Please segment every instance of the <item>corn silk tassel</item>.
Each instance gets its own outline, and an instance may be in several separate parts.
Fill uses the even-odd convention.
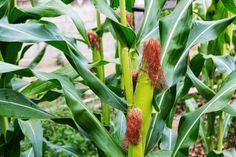
[[[152,103],[154,90],[155,88],[160,89],[166,87],[166,83],[160,62],[160,42],[154,39],[149,39],[144,45],[143,55],[141,65],[138,74],[133,74],[135,79],[138,75],[134,96],[134,107],[128,114],[127,118],[127,122],[126,137],[124,141],[124,146],[129,145],[128,152],[128,157],[143,157],[144,155],[146,139],[151,119],[152,109]]]
[[[96,33],[96,32],[91,31],[89,32],[88,33],[88,37],[92,50],[92,56],[93,62],[97,62],[101,60],[101,56],[99,52],[99,38],[97,34]],[[103,71],[101,66],[97,67],[94,68],[94,69],[97,75],[100,80],[104,81],[103,75]]]

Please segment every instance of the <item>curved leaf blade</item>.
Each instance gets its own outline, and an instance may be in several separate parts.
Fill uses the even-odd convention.
[[[13,23],[17,22],[18,21],[24,21],[28,19],[39,19],[43,17],[55,17],[63,15],[69,15],[74,23],[77,29],[80,33],[88,46],[89,44],[90,46],[86,30],[84,25],[78,14],[73,9],[69,7],[59,0],[50,0],[34,7],[30,8],[14,8],[10,15],[8,17],[10,22]]]
[[[193,131],[197,128],[198,128],[199,124],[199,120],[202,115],[206,113],[219,111],[220,110],[224,108],[230,100],[232,95],[236,88],[236,71],[235,71],[229,75],[223,84],[221,88],[217,93],[209,102],[198,109],[196,111],[192,112],[186,114],[181,118],[180,123],[178,130],[178,135],[177,142],[175,146],[175,148],[172,154],[172,157],[181,156],[185,150],[189,145],[195,141],[197,137],[196,136],[196,132]],[[190,138],[194,136],[195,138]]]
[[[163,7],[166,1],[167,0],[149,0],[146,5],[145,8],[145,12],[143,21],[141,26],[138,32],[137,37],[137,44],[138,44],[146,39],[152,34],[157,31],[158,33],[159,31],[158,21]]]
[[[215,92],[207,86],[202,82],[193,74],[192,70],[188,67],[187,72],[188,77],[189,77],[199,92],[202,96],[208,100],[209,100],[213,97],[215,96]]]
[[[34,154],[35,157],[42,157],[43,153],[43,147],[42,149],[43,139],[43,129],[40,120],[32,120],[24,121],[19,119],[18,121],[22,131],[25,136],[29,138],[33,146]]]
[[[50,23],[42,23],[16,24],[8,24],[4,22],[0,22],[0,33],[2,33],[0,37],[0,41],[11,42],[17,41],[18,42],[46,42],[51,45],[57,48],[65,53],[68,59],[75,69],[86,82],[91,89],[106,103],[122,111],[126,111],[126,101],[119,97],[113,92],[100,80],[88,69],[87,61],[77,48],[76,44],[74,40],[63,35],[57,30],[55,26]]]
[[[18,118],[22,118],[26,119],[30,118],[37,119],[50,119],[55,118],[54,116],[45,111],[40,108],[30,100],[21,94],[11,90],[7,89],[0,89],[0,109],[1,107],[0,114],[2,116]]]
[[[106,130],[94,115],[83,103],[79,96],[78,97],[77,92],[73,84],[69,79],[68,77],[63,76],[51,73],[36,72],[28,68],[24,68],[14,65],[2,62],[0,62],[0,73],[6,73],[13,72],[18,74],[23,75],[27,72],[27,76],[35,76],[40,79],[46,81],[51,81],[57,84],[62,87],[65,96],[66,102],[73,115],[75,122],[86,132],[89,137],[96,145],[98,147],[102,150],[107,154],[111,156],[114,156],[114,154],[118,156],[123,157],[124,156],[122,148],[116,143],[113,140]]]
[[[203,43],[214,39],[225,29],[226,29],[228,25],[232,23],[235,19],[235,17],[230,17],[232,18],[226,18],[221,20],[211,21],[196,21],[193,26],[190,32],[186,46],[174,67],[173,72],[175,80],[180,80],[184,77],[185,73],[185,70],[187,66],[187,56],[189,52],[190,48],[199,43]]]
[[[62,152],[62,151],[67,153],[69,155],[73,157],[80,157],[84,156],[82,154],[82,152],[78,152],[76,149],[69,145],[62,146],[56,145],[50,142],[45,139],[44,138],[44,143],[45,143],[51,148],[57,151],[58,152]]]
[[[236,69],[236,66],[234,60],[232,56],[218,56],[208,55],[204,55],[204,58],[207,59],[212,59],[212,60],[214,63],[216,67],[220,73],[224,73],[229,74]]]
[[[178,3],[178,4],[173,12],[160,21],[160,27],[161,51],[161,64],[165,75],[166,81],[169,86],[173,85],[175,81],[175,78],[173,78],[173,69],[177,62],[179,57],[181,56],[182,51],[185,47],[191,26],[192,22],[192,10],[191,3],[192,5],[192,0],[183,0]]]

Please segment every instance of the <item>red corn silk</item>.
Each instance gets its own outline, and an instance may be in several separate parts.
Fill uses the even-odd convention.
[[[132,29],[133,26],[133,14],[129,12],[126,11],[126,18],[127,22]]]
[[[152,84],[155,88],[167,87],[165,79],[162,69],[162,67],[160,61],[160,57],[161,51],[160,42],[155,39],[152,38],[145,42],[144,46],[142,62],[144,64],[145,72],[146,70],[148,74]]]
[[[127,124],[126,133],[126,137],[123,144],[125,145],[123,146],[127,146],[127,142],[129,144],[135,144],[135,145],[139,144],[140,140],[141,127],[142,121],[142,112],[141,110],[137,108],[134,108],[128,113],[127,118]]]
[[[99,49],[99,39],[97,33],[92,31],[90,31],[87,33],[90,44],[92,48],[94,48]]]
[[[132,79],[133,81],[137,81],[139,71],[137,70],[133,70],[132,73]]]

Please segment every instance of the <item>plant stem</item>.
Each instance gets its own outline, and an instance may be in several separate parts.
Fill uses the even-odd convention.
[[[102,108],[102,121],[103,125],[109,129],[110,123],[110,109],[109,105],[104,103],[105,102],[101,102]],[[99,48],[100,60],[103,60],[104,59],[104,55],[103,44],[102,37],[99,36]],[[100,66],[100,69],[98,73],[99,79],[105,83],[105,74],[104,65]],[[100,29],[101,25],[101,19],[100,14],[97,10],[96,12],[97,24],[97,28]]]
[[[125,90],[126,96],[126,98],[128,102],[128,110],[131,110],[133,106],[133,87],[131,71],[131,66],[129,53],[128,48],[124,47],[123,49],[122,47],[121,61],[122,59],[122,68],[124,83]]]
[[[220,152],[222,152],[223,144],[223,127],[224,123],[223,125],[224,121],[224,112],[221,112],[220,115],[219,121],[218,136],[217,150]]]
[[[128,101],[128,110],[132,109],[133,105],[133,86],[131,70],[131,64],[130,55],[127,47],[125,46],[127,45],[121,45],[121,53],[120,58],[122,65],[122,73],[124,81],[125,92],[127,101]],[[126,13],[125,4],[125,0],[119,0],[120,4],[120,16],[121,24],[126,25]]]
[[[120,60],[120,67],[119,65],[120,69],[119,69],[121,72],[120,78],[121,76],[120,80],[121,78],[121,81],[120,86],[123,91],[124,89],[124,79],[122,73],[122,68],[123,62],[122,64],[121,53],[122,55],[121,50],[121,45],[117,40],[117,45],[118,53]]]
[[[0,121],[2,132],[4,136],[4,137],[6,143],[7,138],[6,140],[7,136],[7,134],[6,136],[7,132],[8,128],[9,130],[8,118],[6,117],[0,117]]]
[[[125,7],[126,3],[125,5],[125,0],[119,0],[120,6],[120,18],[121,22],[120,20],[121,24],[126,25],[127,24],[126,21],[126,5]]]

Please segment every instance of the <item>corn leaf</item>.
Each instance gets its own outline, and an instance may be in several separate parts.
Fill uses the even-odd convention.
[[[106,130],[91,111],[83,104],[80,98],[77,94],[77,92],[72,82],[67,77],[51,73],[35,72],[28,68],[24,68],[14,65],[2,62],[0,62],[0,73],[6,73],[13,72],[17,74],[22,75],[26,74],[26,76],[35,76],[40,79],[46,81],[51,81],[59,85],[63,90],[65,96],[66,102],[73,115],[73,117],[75,121],[89,136],[89,137],[96,145],[98,147],[102,150],[107,154],[111,156],[120,156],[120,157],[124,156],[122,148],[117,144],[116,144]]]

